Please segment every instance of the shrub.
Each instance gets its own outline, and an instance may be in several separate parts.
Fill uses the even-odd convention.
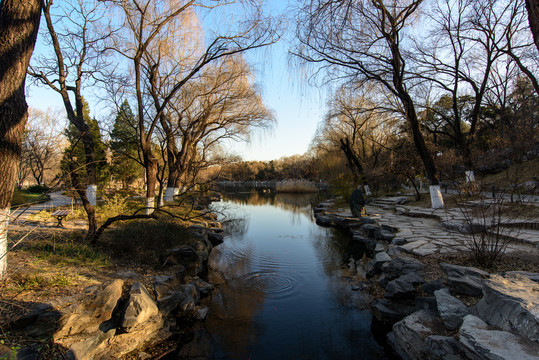
[[[96,212],[102,222],[109,218],[122,214],[124,214],[129,211],[129,208],[127,200],[127,196],[123,196],[122,194],[115,194],[111,196],[105,196],[103,204],[99,206]]]
[[[464,219],[464,232],[468,234],[465,245],[471,252],[473,260],[479,265],[492,268],[495,264],[505,252],[511,239],[518,236],[520,226],[527,221],[532,213],[527,205],[517,204],[507,204],[506,199],[507,195],[503,194],[497,194],[494,198],[483,198],[479,201],[473,203],[459,204],[459,207]]]
[[[163,264],[167,250],[184,245],[193,245],[195,241],[186,227],[179,223],[175,219],[165,218],[148,220],[132,221],[118,225],[116,228],[112,228],[103,235],[102,244],[108,249],[112,250],[114,257],[121,261],[129,261],[137,264],[146,265],[158,268]]]
[[[37,194],[41,194],[47,192],[49,189],[49,187],[45,185],[41,185],[37,184],[39,185],[34,185],[27,188],[27,191],[31,193]]]

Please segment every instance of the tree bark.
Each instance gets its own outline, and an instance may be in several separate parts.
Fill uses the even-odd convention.
[[[528,14],[528,19],[531,31],[533,36],[534,42],[539,51],[539,0],[525,0],[526,7]]]
[[[358,183],[362,180],[363,168],[360,162],[358,157],[354,151],[351,147],[350,142],[348,138],[341,138],[339,141],[340,145],[340,149],[344,152],[349,166],[352,172],[355,182]]]
[[[0,278],[6,277],[7,267],[7,229],[9,221],[9,213],[14,187],[16,182],[25,126],[28,118],[27,105],[25,98],[25,84],[26,72],[35,44],[38,31],[41,12],[41,2],[37,0],[3,0],[0,4],[0,168],[2,172],[0,179]]]

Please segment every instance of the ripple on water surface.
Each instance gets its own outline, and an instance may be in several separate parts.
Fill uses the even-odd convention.
[[[253,289],[268,295],[275,299],[277,298],[281,298],[292,295],[296,290],[297,292],[301,279],[297,273],[287,272],[285,273],[273,271],[255,271],[247,274],[237,279],[238,282],[247,289]]]

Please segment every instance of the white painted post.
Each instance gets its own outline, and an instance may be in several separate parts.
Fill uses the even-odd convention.
[[[442,195],[439,185],[431,185],[429,188],[431,200],[431,207],[434,209],[439,209],[444,208],[443,196]]]
[[[92,206],[96,206],[97,190],[97,185],[89,185],[86,190],[86,195],[88,200]]]
[[[151,197],[150,198],[146,198],[146,207],[145,214],[148,215],[152,214],[154,212],[155,202],[155,198]]]
[[[172,201],[174,200],[174,196],[179,194],[180,189],[176,187],[167,187],[165,191],[164,201]]]
[[[10,208],[5,208],[7,209],[0,210],[0,279],[6,278],[7,274],[7,262],[8,240],[7,235],[9,223],[10,213]]]
[[[474,182],[475,182],[475,180],[474,171],[472,170],[468,171],[465,171],[466,181],[467,183]]]

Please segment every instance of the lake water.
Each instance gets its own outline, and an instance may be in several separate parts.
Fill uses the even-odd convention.
[[[371,315],[368,306],[368,296],[365,292],[351,290],[355,279],[347,277],[341,266],[351,257],[350,238],[337,231],[317,226],[312,217],[311,203],[316,203],[315,195],[267,195],[256,193],[249,193],[226,198],[223,202],[212,204],[213,208],[225,223],[225,242],[214,249],[211,261],[218,270],[209,274],[210,281],[221,283],[206,301],[210,311],[203,330],[198,332],[196,342],[207,351],[201,358],[230,359],[386,359],[384,351],[375,341],[370,329]]]

